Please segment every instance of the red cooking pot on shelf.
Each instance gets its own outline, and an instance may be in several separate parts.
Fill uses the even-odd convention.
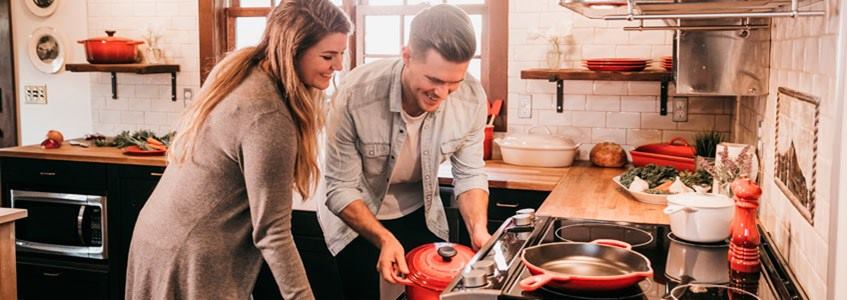
[[[112,64],[133,63],[137,62],[137,45],[142,44],[144,41],[133,40],[114,36],[115,31],[106,30],[107,37],[99,37],[78,41],[78,43],[84,44],[87,61],[93,64]]]
[[[454,278],[460,273],[475,254],[473,250],[465,246],[457,244],[443,242],[441,243],[435,243],[425,244],[418,247],[409,252],[405,257],[410,271],[408,278],[412,283],[406,286],[406,295],[409,300],[438,300],[441,293]]]

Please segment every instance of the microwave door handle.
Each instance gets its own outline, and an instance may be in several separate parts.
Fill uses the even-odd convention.
[[[83,236],[83,224],[85,211],[86,207],[85,205],[81,205],[78,213],[76,225],[77,232],[79,240],[81,244],[81,245],[85,245],[84,237]]]

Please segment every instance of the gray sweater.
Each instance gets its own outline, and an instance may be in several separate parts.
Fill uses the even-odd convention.
[[[314,299],[291,233],[291,209],[294,163],[297,146],[296,125],[270,77],[260,71],[255,71],[213,110],[199,133],[195,152],[184,163],[169,165],[155,190],[140,213],[131,242],[127,272],[126,299],[249,299],[263,259],[268,263],[284,299]]]

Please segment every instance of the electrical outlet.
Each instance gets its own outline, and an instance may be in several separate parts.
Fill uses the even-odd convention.
[[[518,108],[518,118],[532,118],[532,99],[531,95],[519,95]]]
[[[25,104],[47,104],[47,85],[25,85]]]
[[[674,97],[672,106],[673,110],[672,115],[672,121],[677,122],[688,122],[688,97]]]
[[[193,96],[193,90],[190,88],[184,88],[183,91],[183,100],[192,100]]]

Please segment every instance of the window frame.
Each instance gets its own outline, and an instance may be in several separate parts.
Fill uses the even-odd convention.
[[[466,4],[458,5],[472,14],[481,14],[484,25],[481,32],[482,39],[480,53],[481,83],[487,94],[489,102],[499,98],[507,102],[508,84],[508,64],[491,64],[492,61],[508,61],[508,0],[486,0],[486,4]],[[240,0],[199,0],[199,40],[201,85],[213,67],[235,44],[235,22],[238,17],[257,17],[266,16],[270,11],[271,7],[240,7]],[[363,27],[364,16],[381,14],[390,15],[408,15],[411,10],[417,11],[428,4],[383,6],[367,6],[367,0],[342,0],[341,8],[346,12],[357,28]],[[364,35],[355,32],[350,36],[349,45],[356,45],[349,48],[349,70],[354,68],[364,60],[364,53],[358,53],[357,49],[364,49]],[[507,131],[507,110],[502,108],[495,122],[495,131]],[[401,21],[401,32],[404,32],[405,23]],[[271,4],[279,0],[266,0]]]

